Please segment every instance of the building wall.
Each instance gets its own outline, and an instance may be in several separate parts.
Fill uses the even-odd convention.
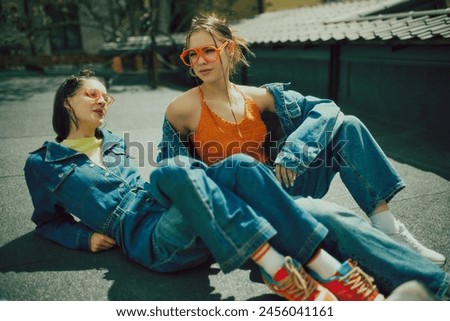
[[[302,47],[291,47],[293,46],[275,49],[268,47],[251,47],[256,56],[250,60],[251,67],[247,69],[247,83],[254,85],[259,85],[271,82],[290,82],[293,89],[303,93],[323,97],[328,95],[328,72],[330,56],[328,46]]]
[[[34,34],[34,42],[33,44],[36,55],[47,55],[54,54],[51,49],[49,38],[52,30],[45,29],[41,29],[46,26],[42,23],[48,18],[45,12],[44,5],[39,1],[32,1],[28,1],[29,15],[31,18],[31,28],[39,31]],[[80,5],[78,12],[78,20],[80,23],[81,45],[81,52],[77,53],[94,54],[99,52],[104,39],[102,31],[98,26],[91,16],[85,12],[86,8]],[[98,0],[93,7],[99,12],[113,13],[108,4],[111,0]],[[24,2],[18,1],[13,4],[17,8],[18,16],[22,19],[26,19],[24,8]],[[109,14],[104,14],[105,20],[101,25],[107,26],[111,19]],[[24,41],[24,47],[29,46],[28,41]],[[56,3],[55,7],[59,7]],[[27,49],[31,52],[31,49]]]
[[[258,14],[258,5],[257,0],[238,0],[231,6],[231,10],[235,14],[229,18],[233,18],[229,20],[236,20],[248,18],[251,18]],[[220,2],[222,1],[217,1]]]
[[[89,18],[87,15],[83,14],[83,10],[80,10],[79,14],[80,24],[80,29],[83,49],[84,53],[89,54],[98,54],[101,49],[103,44],[105,40],[102,30],[97,27],[92,27],[92,18]],[[105,12],[109,12],[110,9],[107,3],[107,0],[96,0],[96,5],[103,9]]]
[[[236,0],[229,8],[224,9],[230,12],[224,12],[227,16],[230,21],[235,21],[241,19],[251,18],[260,13],[258,6],[258,0]],[[303,6],[320,4],[322,2],[319,0],[263,0],[263,7],[264,12],[268,12],[287,9],[296,8]],[[215,9],[219,8],[223,10],[225,1],[221,0],[214,0],[210,3],[214,10]]]
[[[344,111],[357,112],[381,119],[388,117],[397,118],[399,122],[411,122],[436,133],[450,134],[448,123],[450,116],[450,62],[450,45],[391,47],[387,45],[357,45],[343,44],[340,48],[340,56],[338,64],[335,91],[337,95],[335,99]],[[304,94],[327,98],[331,97],[330,86],[330,47],[325,45],[308,47],[296,46],[279,48],[271,47],[253,47],[256,57],[251,60],[251,67],[246,70],[241,80],[252,85],[259,85],[269,82],[291,82],[291,88]]]
[[[338,99],[340,105],[344,108],[356,109],[380,118],[387,117],[399,118],[399,122],[405,121],[414,122],[419,126],[424,126],[433,131],[442,133],[446,132],[450,133],[448,123],[450,116],[450,58],[450,46],[406,46],[402,48],[393,49],[389,46],[345,45],[341,47],[341,56]]]
[[[300,6],[314,5],[322,3],[322,1],[318,0],[265,0],[265,11],[270,12],[270,11],[274,11],[288,9],[302,7]]]

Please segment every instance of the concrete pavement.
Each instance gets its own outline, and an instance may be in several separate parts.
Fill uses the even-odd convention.
[[[165,275],[151,272],[128,259],[117,250],[95,254],[65,249],[36,235],[31,220],[32,206],[23,175],[23,166],[29,151],[39,147],[43,141],[55,139],[51,125],[52,101],[55,90],[64,77],[60,76],[0,74],[0,196],[0,300],[224,300],[274,300],[279,299],[270,294],[264,285],[250,281],[258,279],[248,266],[226,275],[221,272],[216,264],[207,263],[196,269],[179,273]],[[431,141],[413,126],[394,127],[387,124],[373,123],[368,118],[366,122],[408,185],[391,203],[392,210],[419,240],[450,258],[450,167],[449,160],[450,148],[438,138]],[[109,92],[117,98],[108,115],[106,127],[118,135],[129,135],[130,152],[136,159],[144,177],[148,177],[159,139],[163,114],[167,103],[181,91],[164,85],[153,90],[144,84],[125,85],[113,84]],[[361,212],[337,177],[325,198]],[[444,269],[450,271],[448,264]]]

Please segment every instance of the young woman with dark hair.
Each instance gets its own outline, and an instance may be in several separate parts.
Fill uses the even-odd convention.
[[[135,166],[130,162],[124,140],[101,128],[108,110],[114,101],[102,83],[89,72],[83,72],[77,76],[70,76],[57,90],[54,103],[54,124],[57,135],[56,141],[48,141],[29,155],[24,168],[26,181],[34,208],[32,219],[39,234],[68,248],[96,252],[110,249],[117,245],[127,256],[154,271],[167,273],[195,267],[204,262],[212,255],[225,273],[238,268],[248,260],[253,260],[260,268],[263,279],[271,290],[289,300],[381,300],[401,284],[416,279],[427,286],[439,300],[443,298],[448,288],[449,276],[433,264],[416,253],[394,242],[351,211],[323,201],[304,198],[296,202],[282,189],[269,169],[261,163],[255,164],[253,158],[242,154],[233,155],[212,166],[208,166],[202,162],[182,156],[167,160],[165,165],[153,170],[149,181],[143,180]],[[375,277],[378,288],[372,279],[362,268]]]

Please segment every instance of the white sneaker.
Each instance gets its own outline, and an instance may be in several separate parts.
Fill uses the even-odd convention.
[[[399,286],[387,297],[387,301],[433,301],[437,299],[434,296],[429,290],[428,288],[421,283],[415,280],[404,283]]]
[[[404,224],[398,221],[399,228],[399,232],[392,234],[388,234],[390,237],[399,243],[405,245],[410,248],[414,250],[435,264],[441,267],[445,265],[447,259],[443,255],[433,250],[427,248],[417,241],[406,228]]]

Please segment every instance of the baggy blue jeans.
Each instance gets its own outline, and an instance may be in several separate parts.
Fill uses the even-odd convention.
[[[316,158],[305,172],[297,176],[294,186],[287,188],[289,194],[297,196],[310,196],[314,198],[321,198],[328,192],[331,182],[335,176],[339,172],[343,183],[359,206],[369,216],[381,201],[389,201],[401,190],[405,187],[405,184],[367,128],[359,119],[353,116],[345,116],[341,126],[329,144]]]
[[[166,273],[201,264],[211,252],[225,274],[238,268],[251,257],[255,250],[266,241],[282,254],[291,256],[304,265],[318,248],[323,248],[340,260],[351,258],[357,261],[367,273],[374,277],[380,290],[387,294],[406,281],[417,279],[425,284],[440,298],[446,293],[449,283],[449,276],[438,267],[415,252],[394,242],[383,233],[375,229],[365,220],[349,210],[325,201],[309,198],[292,199],[282,188],[269,169],[248,156],[237,154],[209,167],[203,163],[183,156],[168,160],[167,165],[156,169],[151,173],[151,182],[155,199],[169,209],[161,217],[153,233],[153,244],[158,260],[152,268]]]

